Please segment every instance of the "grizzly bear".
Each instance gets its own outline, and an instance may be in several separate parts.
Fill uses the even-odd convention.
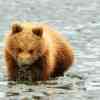
[[[8,79],[11,80],[29,80],[34,81],[43,80],[47,80],[51,78],[54,78],[58,76],[62,76],[64,73],[64,72],[68,70],[73,63],[74,58],[73,54],[73,50],[68,41],[67,41],[56,31],[46,24],[40,23],[22,22],[19,22],[12,24],[11,30],[6,37],[5,56],[5,63],[6,61]]]

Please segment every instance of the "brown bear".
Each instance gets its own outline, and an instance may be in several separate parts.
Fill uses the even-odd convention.
[[[5,55],[5,59],[7,68],[8,78],[10,80],[29,80],[33,81],[42,80],[47,80],[51,78],[55,78],[56,76],[60,76],[64,74],[64,72],[68,70],[69,68],[73,63],[74,56],[73,55],[73,50],[68,41],[67,41],[56,31],[46,24],[40,23],[22,22],[17,22],[12,25],[11,30],[6,37]]]

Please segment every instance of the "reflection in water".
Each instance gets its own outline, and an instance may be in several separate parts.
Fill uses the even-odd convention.
[[[80,93],[80,94],[79,98],[81,98],[82,97],[80,91],[81,93],[80,88],[83,88],[80,85],[82,80],[83,79],[78,76],[74,74],[72,77],[72,73],[67,74],[66,76],[58,78],[58,79],[41,82],[41,81],[36,82],[31,85],[29,84],[22,84],[24,83],[19,84],[16,82],[12,82],[14,81],[10,82],[6,81],[0,83],[0,88],[2,92],[1,91],[2,96],[0,98],[9,98],[9,100],[25,100],[23,99],[28,100],[29,100],[33,98],[33,100],[54,100],[54,98],[58,98],[58,97],[63,99],[64,100],[64,98],[68,99],[71,95],[71,94],[75,94],[73,96],[73,98],[77,98],[78,94],[79,95],[78,93]],[[25,99],[26,97],[27,99]],[[5,91],[2,91],[3,90]],[[67,94],[69,95],[66,95]],[[51,98],[53,99],[50,99]]]

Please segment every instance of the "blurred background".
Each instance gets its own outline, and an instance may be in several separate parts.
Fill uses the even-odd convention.
[[[77,100],[99,100],[100,94],[100,0],[48,0],[0,0],[0,98],[5,100],[25,100],[20,98],[25,98],[26,96],[27,100]],[[45,84],[40,85],[31,87],[34,91],[28,92],[30,91],[26,91],[26,90],[31,88],[25,85],[17,86],[15,85],[9,88],[4,76],[5,72],[4,52],[3,54],[4,46],[4,39],[6,32],[8,32],[10,28],[10,24],[14,21],[17,21],[15,20],[22,21],[29,21],[33,22],[35,21],[47,23],[51,25],[52,26],[68,39],[75,50],[75,62],[69,72],[66,72],[64,77],[60,79],[60,78],[52,82],[49,82]],[[61,89],[57,88],[59,87],[63,87]],[[71,89],[67,89],[70,87],[71,87]],[[48,85],[49,83],[49,87],[48,89]],[[67,85],[68,87],[66,90]],[[68,85],[70,84],[71,86]]]

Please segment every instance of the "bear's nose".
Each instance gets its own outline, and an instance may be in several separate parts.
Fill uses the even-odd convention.
[[[26,65],[30,64],[30,60],[28,59],[20,59],[20,61],[19,61],[22,65]]]
[[[31,56],[29,54],[25,54],[23,53],[19,55],[18,59],[18,63],[22,65],[27,65],[31,64]]]

